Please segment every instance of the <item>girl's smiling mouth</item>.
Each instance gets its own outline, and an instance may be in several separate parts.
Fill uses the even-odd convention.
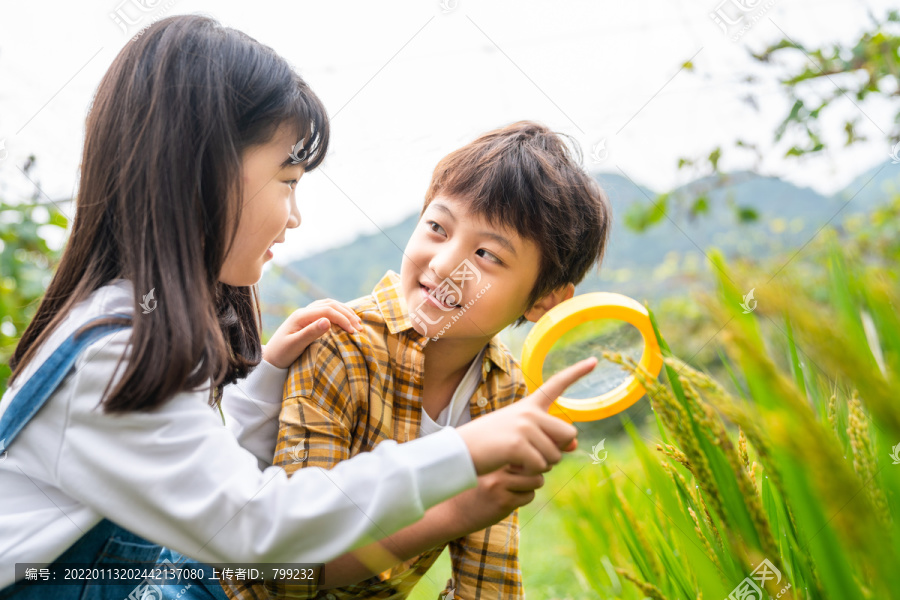
[[[264,256],[268,259],[270,259],[274,257],[273,249],[275,245],[283,242],[285,240],[281,239],[283,240],[276,240],[268,247]]]

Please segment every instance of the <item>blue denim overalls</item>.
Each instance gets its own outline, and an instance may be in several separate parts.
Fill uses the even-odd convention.
[[[41,585],[41,580],[34,582],[20,581],[0,590],[0,600],[12,599],[19,600],[163,600],[167,599],[192,600],[228,600],[217,580],[211,578],[212,568],[148,541],[120,527],[104,518],[62,554],[53,564],[73,563],[107,567],[164,562],[194,569],[201,568],[206,572],[206,580],[169,582],[165,585],[154,585],[149,581],[135,587],[133,582],[126,585],[99,584],[90,582],[76,585]],[[107,324],[93,327],[77,337],[75,333],[65,340],[28,380],[15,396],[0,420],[0,440],[5,440],[6,446],[0,449],[1,454],[13,443],[17,435],[42,407],[72,368],[80,352],[89,345],[104,336],[126,327],[126,325]],[[110,317],[130,317],[120,314],[109,314],[90,321]]]

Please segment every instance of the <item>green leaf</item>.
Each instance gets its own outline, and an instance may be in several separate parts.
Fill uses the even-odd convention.
[[[742,206],[737,208],[737,217],[739,222],[744,223],[754,222],[758,220],[759,216],[758,212],[754,209],[746,206]]]
[[[697,198],[694,202],[690,210],[691,215],[694,216],[708,213],[709,210],[708,197],[704,195]]]
[[[641,232],[660,222],[665,215],[667,210],[668,194],[663,194],[658,197],[656,201],[648,204],[637,202],[630,205],[624,217],[624,221],[627,227],[635,231]]]

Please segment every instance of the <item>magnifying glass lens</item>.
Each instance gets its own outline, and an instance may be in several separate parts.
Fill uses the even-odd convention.
[[[609,392],[624,382],[630,376],[620,366],[602,357],[602,352],[606,350],[617,352],[639,362],[643,349],[643,339],[639,330],[630,324],[617,319],[596,319],[579,325],[562,335],[551,348],[543,363],[542,374],[545,381],[555,373],[576,362],[594,356],[598,357],[598,363],[593,371],[575,383],[564,392],[564,396],[571,400],[588,400]]]

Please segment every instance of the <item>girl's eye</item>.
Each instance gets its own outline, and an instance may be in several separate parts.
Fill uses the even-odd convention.
[[[290,189],[295,189],[296,186],[299,180],[298,179],[295,179],[287,181],[283,182],[286,183],[292,188]]]
[[[498,264],[503,264],[503,262],[495,255],[488,251],[484,249],[480,249],[476,251],[476,255],[480,256]]]
[[[427,221],[426,224],[432,231],[441,235],[445,235],[445,232],[442,226],[433,221]]]

